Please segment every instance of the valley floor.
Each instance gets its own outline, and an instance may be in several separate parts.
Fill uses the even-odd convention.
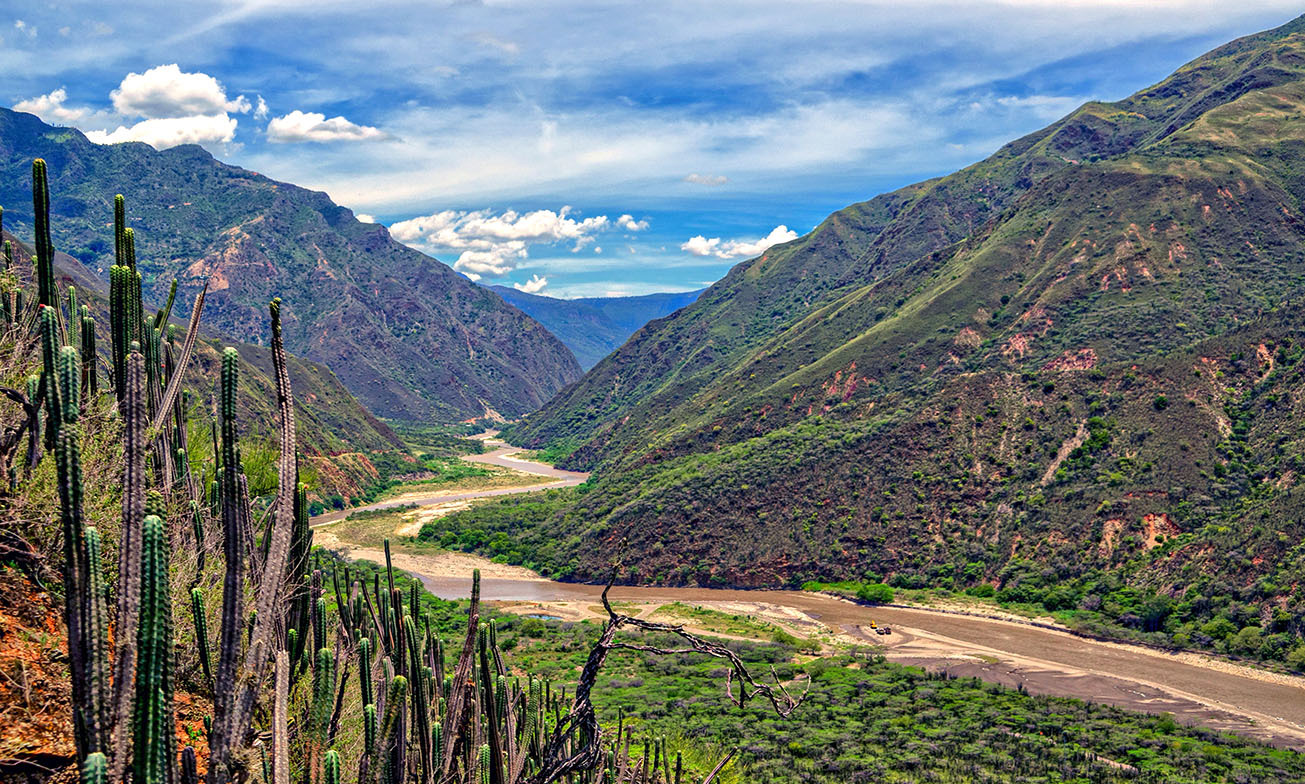
[[[1069,632],[1016,620],[905,606],[866,607],[830,596],[806,592],[616,586],[610,597],[643,616],[659,615],[701,632],[726,637],[761,639],[773,634],[786,634],[827,651],[854,645],[879,645],[888,660],[1023,689],[1031,693],[1073,697],[1149,713],[1171,713],[1180,722],[1234,732],[1281,747],[1305,750],[1305,678],[1271,673],[1196,654],[1165,652],[1132,645],[1089,640]],[[393,565],[421,578],[429,590],[445,599],[468,596],[473,568],[482,570],[482,597],[510,612],[566,620],[601,619],[601,586],[553,582],[521,567],[495,563],[481,557],[409,543],[421,525],[463,508],[477,498],[577,484],[587,477],[511,457],[517,450],[502,445],[488,453],[465,458],[551,478],[553,482],[484,490],[450,489],[435,497],[380,503],[365,510],[416,504],[416,508],[362,522],[340,521],[340,513],[314,518],[315,543],[346,552],[352,558],[384,563],[380,540],[394,537]],[[871,622],[893,627],[891,636],[872,633]]]

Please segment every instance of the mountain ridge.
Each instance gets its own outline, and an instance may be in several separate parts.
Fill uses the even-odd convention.
[[[1223,45],[1121,102],[1091,102],[971,167],[840,210],[809,234],[737,266],[695,303],[644,330],[508,434],[514,443],[565,455],[561,465],[596,471],[583,493],[545,503],[460,515],[448,524],[476,549],[571,579],[601,579],[624,542],[636,583],[763,586],[882,579],[899,586],[992,591],[1007,601],[1041,603],[1043,611],[1075,610],[1103,628],[1156,642],[1238,651],[1232,632],[1265,642],[1252,655],[1280,659],[1305,630],[1305,558],[1299,550],[1305,430],[1301,322],[1305,312],[1305,16],[1277,29]]]
[[[570,349],[583,369],[587,370],[622,344],[648,322],[665,317],[696,300],[702,290],[682,293],[667,292],[636,296],[564,299],[523,292],[504,286],[488,286],[507,302],[541,323]]]
[[[0,203],[12,205],[6,217],[17,228],[30,232],[30,160],[42,156],[50,165],[55,244],[103,277],[114,256],[103,225],[112,219],[113,194],[125,194],[129,224],[135,227],[147,299],[161,299],[175,276],[181,297],[190,297],[206,279],[210,284],[208,323],[240,341],[263,341],[263,308],[272,296],[283,297],[289,351],[328,365],[360,400],[380,416],[412,420],[454,420],[483,415],[489,408],[513,417],[532,409],[581,373],[569,351],[539,324],[438,261],[394,241],[383,226],[358,222],[351,211],[335,204],[325,195],[222,163],[194,144],[159,151],[140,143],[95,145],[76,129],[49,126],[32,115],[0,109]]]

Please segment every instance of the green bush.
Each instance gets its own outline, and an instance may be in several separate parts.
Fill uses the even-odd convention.
[[[894,592],[893,588],[883,583],[872,583],[863,585],[857,589],[856,594],[857,598],[864,601],[876,604],[882,604],[891,603],[894,598]]]

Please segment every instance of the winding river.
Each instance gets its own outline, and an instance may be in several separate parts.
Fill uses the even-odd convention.
[[[1275,745],[1305,750],[1305,678],[1270,673],[1197,654],[1164,652],[1140,646],[1090,640],[1060,629],[1009,619],[915,606],[866,607],[825,595],[796,591],[616,586],[611,591],[611,599],[651,605],[680,602],[785,619],[792,625],[824,629],[843,639],[883,646],[888,659],[1014,687],[1022,685],[1028,692],[1080,698],[1153,713],[1170,712],[1178,721],[1238,732]],[[554,582],[520,569],[505,570],[475,557],[460,556],[456,575],[435,556],[396,555],[396,565],[420,577],[431,592],[444,598],[466,598],[471,590],[470,565],[484,565],[483,600],[527,605],[547,613],[549,606],[593,606],[601,596],[602,586]],[[518,451],[489,435],[484,436],[491,451],[464,459],[538,475],[548,481],[528,486],[377,503],[364,509],[451,502],[579,484],[589,476],[513,457]],[[346,515],[338,513],[313,518],[313,526],[328,525]],[[891,636],[872,634],[870,622],[893,627]],[[353,547],[351,557],[375,559],[378,553]]]

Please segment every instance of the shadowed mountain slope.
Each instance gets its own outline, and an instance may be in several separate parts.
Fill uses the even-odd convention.
[[[358,222],[349,210],[334,204],[327,196],[222,163],[195,145],[160,151],[139,143],[95,145],[74,129],[50,127],[31,115],[0,109],[0,204],[7,206],[6,220],[22,234],[30,233],[30,161],[39,156],[49,162],[56,245],[103,278],[112,262],[112,199],[116,192],[126,196],[129,224],[136,228],[147,299],[162,300],[173,277],[180,279],[183,300],[192,296],[205,279],[211,280],[207,323],[238,340],[262,342],[266,301],[278,295],[285,301],[287,348],[296,354],[328,365],[364,404],[381,416],[412,420],[456,420],[482,415],[489,408],[513,417],[532,410],[581,373],[567,348],[532,319],[439,262],[392,240],[383,226]]]

